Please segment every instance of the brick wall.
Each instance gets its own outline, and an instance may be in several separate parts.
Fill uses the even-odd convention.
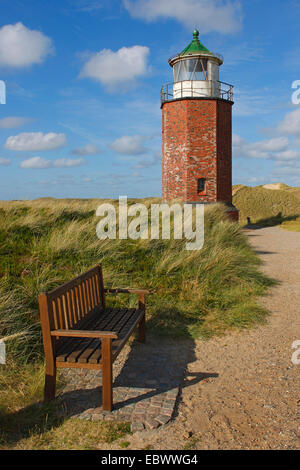
[[[231,202],[232,200],[232,106],[230,102],[218,101],[217,104],[217,200]]]
[[[162,174],[163,201],[170,201],[174,199],[180,199],[185,202],[211,202],[222,201],[231,202],[232,173],[232,103],[218,99],[181,99],[164,103],[162,107],[163,176]],[[198,181],[201,177],[206,179],[206,192],[198,193]]]

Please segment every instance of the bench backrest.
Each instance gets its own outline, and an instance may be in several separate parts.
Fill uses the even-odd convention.
[[[102,271],[101,265],[98,265],[88,271],[46,294],[47,298],[48,321],[49,321],[50,330],[57,329],[68,329],[73,328],[89,314],[98,309],[105,308],[105,300]]]

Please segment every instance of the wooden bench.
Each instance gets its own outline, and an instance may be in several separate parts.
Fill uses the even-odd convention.
[[[71,368],[102,369],[102,402],[104,410],[111,411],[113,407],[112,388],[112,364],[131,335],[136,327],[138,327],[138,341],[145,342],[145,295],[150,291],[137,289],[105,289],[103,284],[102,265],[98,265],[78,277],[47,293],[40,294],[39,299],[40,314],[46,365],[44,399],[48,401],[55,398],[56,378],[56,368]],[[124,293],[138,295],[138,308],[106,308],[105,299],[107,293],[113,294]]]

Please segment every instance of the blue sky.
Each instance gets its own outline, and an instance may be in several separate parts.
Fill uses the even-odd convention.
[[[292,104],[292,83],[300,78],[300,39],[299,28],[300,0],[252,0],[236,1],[208,0],[13,0],[0,0],[0,80],[5,81],[7,89],[6,105],[0,105],[0,199],[30,199],[47,196],[60,197],[144,197],[161,196],[161,125],[160,92],[161,85],[172,81],[172,72],[167,59],[180,51],[191,41],[193,28],[200,30],[200,39],[208,49],[223,54],[224,60],[219,79],[235,86],[233,114],[233,182],[251,185],[282,181],[293,186],[300,186],[300,104]]]

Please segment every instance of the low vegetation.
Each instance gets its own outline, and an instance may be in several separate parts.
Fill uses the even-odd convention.
[[[300,232],[300,217],[299,217],[292,220],[288,220],[281,223],[281,228],[289,231]]]
[[[238,185],[234,187],[233,194],[233,202],[240,212],[240,224],[247,225],[247,218],[249,217],[252,223],[264,226],[268,226],[279,225],[285,222],[284,229],[289,226],[288,222],[292,222],[300,216],[300,189],[288,186],[282,183],[277,185],[271,185],[252,187]]]
[[[103,442],[124,437],[128,430],[126,426],[109,425],[81,422],[75,425],[73,420],[61,421],[51,407],[36,404],[41,401],[43,385],[43,352],[37,300],[39,293],[52,288],[70,279],[98,263],[102,262],[106,286],[116,287],[123,286],[148,287],[152,292],[148,300],[148,329],[157,334],[181,338],[207,338],[231,329],[247,328],[266,319],[267,312],[257,303],[257,297],[264,294],[272,282],[259,271],[259,259],[250,248],[247,238],[238,225],[227,221],[223,205],[216,205],[206,210],[205,225],[205,244],[201,251],[186,251],[184,240],[110,240],[100,241],[96,236],[96,225],[99,219],[94,212],[102,200],[57,200],[47,199],[27,202],[1,202],[0,208],[0,337],[7,337],[7,366],[0,365],[0,447],[5,448],[95,448]],[[111,302],[132,304],[137,301],[135,297],[119,296]],[[149,207],[156,199],[141,200]],[[244,188],[236,192],[243,195]],[[77,433],[72,432],[74,425]]]

